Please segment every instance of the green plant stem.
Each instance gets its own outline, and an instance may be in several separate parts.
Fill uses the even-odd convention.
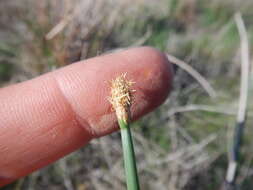
[[[129,124],[128,124],[122,120],[117,121],[119,122],[120,127],[123,151],[124,162],[125,168],[126,179],[127,187],[128,190],[140,190],[138,177],[137,170],[135,156],[134,150],[131,133],[130,129]]]

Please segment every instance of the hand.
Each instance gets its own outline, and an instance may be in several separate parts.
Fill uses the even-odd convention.
[[[126,72],[128,78],[136,83],[132,86],[136,91],[133,96],[134,102],[131,108],[132,116],[134,120],[149,112],[162,103],[166,99],[171,87],[172,75],[172,70],[165,56],[156,50],[148,47],[143,48],[136,48],[112,54],[105,55],[79,62],[28,81],[1,89],[0,90],[0,182],[0,186],[7,184],[18,178],[25,176],[33,171],[45,166],[86,144],[92,139],[108,134],[118,129],[116,117],[111,108],[108,98],[110,94],[110,88],[109,81]]]

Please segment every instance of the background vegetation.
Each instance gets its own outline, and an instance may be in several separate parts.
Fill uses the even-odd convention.
[[[234,19],[234,14],[240,11],[246,26],[250,45],[253,45],[253,1],[249,0],[240,1],[222,0],[124,0],[57,0],[53,1],[13,0],[11,1],[0,1],[0,86],[4,86],[29,79],[39,75],[79,60],[91,57],[120,48],[143,45],[149,45],[175,56],[188,63],[202,75],[211,85],[215,91],[215,96],[210,97],[203,87],[188,73],[175,65],[174,89],[169,99],[157,110],[134,124],[134,138],[142,189],[177,190],[219,189],[224,181],[227,164],[227,149],[235,122],[239,92],[240,60],[240,40]],[[124,174],[122,163],[120,137],[118,132],[109,136],[94,140],[87,146],[75,152],[52,165],[28,176],[2,189],[15,189],[38,190],[43,189],[90,190],[124,189]],[[237,181],[242,189],[252,189],[253,163],[252,97],[250,100],[249,112],[242,150],[242,164],[239,171]]]

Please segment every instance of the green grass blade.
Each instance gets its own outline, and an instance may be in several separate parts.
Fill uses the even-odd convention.
[[[121,130],[121,137],[122,141],[123,153],[125,169],[126,179],[127,185],[127,189],[130,190],[140,190],[138,177],[137,170],[135,156],[134,150],[131,133],[128,123],[127,125],[122,119],[119,123]]]

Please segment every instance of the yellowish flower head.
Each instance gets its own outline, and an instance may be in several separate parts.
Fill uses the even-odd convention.
[[[133,82],[127,80],[126,77],[126,73],[117,77],[113,80],[111,82],[111,96],[109,99],[109,100],[113,107],[116,112],[117,118],[120,120],[122,120],[127,123],[129,122],[130,116],[129,109],[131,105],[131,92],[133,92],[133,90],[130,90],[131,85],[132,87]]]

